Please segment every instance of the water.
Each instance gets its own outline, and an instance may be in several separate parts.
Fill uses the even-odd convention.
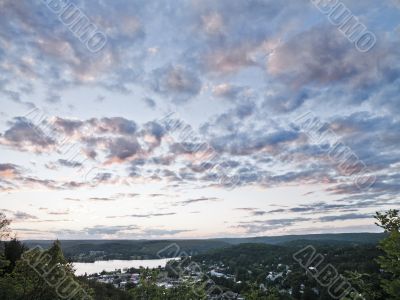
[[[158,268],[159,266],[164,267],[166,266],[167,262],[171,260],[167,258],[165,259],[138,260],[118,260],[100,261],[96,261],[93,263],[80,263],[76,262],[72,264],[76,270],[75,273],[77,276],[86,274],[90,274],[99,273],[103,271],[103,270],[108,271],[113,271],[117,269],[132,268],[138,268],[142,267],[147,268]]]

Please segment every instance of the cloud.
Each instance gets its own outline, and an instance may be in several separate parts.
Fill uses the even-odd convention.
[[[167,133],[165,128],[159,122],[155,121],[151,121],[144,124],[142,130],[140,134],[143,139],[144,142],[148,148],[147,151],[151,152],[152,151],[156,148],[161,145],[162,139]]]
[[[148,107],[152,109],[156,108],[157,104],[156,103],[153,99],[147,97],[143,99],[145,100],[144,101]]]
[[[253,211],[252,214],[254,216],[262,216],[268,213],[265,211],[259,210],[255,210],[257,211]]]
[[[291,111],[300,107],[313,96],[312,89],[326,88],[323,95],[324,101],[333,102],[339,101],[348,104],[358,105],[370,98],[371,102],[379,102],[387,107],[393,104],[393,95],[388,94],[383,101],[381,96],[387,91],[396,86],[395,82],[400,78],[400,64],[396,63],[400,56],[400,52],[395,50],[399,42],[392,39],[387,35],[381,34],[381,39],[373,49],[366,53],[359,53],[355,48],[335,26],[318,24],[293,36],[274,49],[273,54],[268,56],[267,67],[268,73],[275,78],[277,82],[283,83],[275,94],[273,93],[267,97],[268,104],[280,111]],[[378,99],[374,99],[377,93],[381,93]]]
[[[0,135],[0,144],[8,146],[19,149],[21,151],[33,151],[39,153],[53,149],[57,142],[51,137],[47,135],[43,132],[41,128],[32,123],[24,117],[17,117],[12,120],[9,124],[10,128]]]
[[[178,234],[193,231],[191,230],[172,229],[156,228],[143,228],[133,225],[119,225],[113,226],[99,225],[95,225],[97,226],[86,227],[80,230],[58,230],[50,231],[64,238],[116,238],[121,237],[128,238],[132,239],[132,237],[136,238],[140,237],[140,238],[152,236],[158,237],[163,236],[172,236]]]
[[[99,235],[108,234],[114,234],[119,233],[124,231],[128,231],[134,229],[138,228],[137,227],[133,225],[129,226],[108,226],[110,227],[104,226],[97,226],[85,229],[89,235],[96,235],[101,234]]]
[[[1,26],[4,30],[0,40],[2,44],[2,54],[6,59],[1,68],[1,73],[7,75],[6,87],[10,86],[11,81],[17,82],[34,79],[46,83],[50,88],[64,89],[71,86],[77,86],[85,84],[95,84],[119,91],[127,91],[129,82],[135,81],[141,68],[141,60],[147,51],[138,51],[137,47],[142,41],[145,35],[140,17],[136,15],[144,13],[146,5],[142,8],[134,2],[128,5],[122,1],[110,5],[106,3],[84,3],[80,1],[76,4],[81,10],[89,16],[90,22],[94,22],[99,29],[107,34],[108,42],[106,47],[96,55],[92,55],[81,41],[70,32],[67,26],[58,20],[54,13],[39,1],[31,2],[23,0],[16,3],[9,1],[3,1],[1,5],[5,16],[1,21]],[[115,7],[121,7],[123,2],[124,9],[118,11]],[[128,50],[136,48],[135,52]],[[19,34],[15,36],[15,29]],[[13,26],[9,21],[13,20]],[[123,22],[124,26],[119,25]]]
[[[134,214],[119,216],[108,216],[107,218],[111,219],[120,218],[132,217],[133,218],[148,218],[159,217],[176,215],[177,214],[173,212],[170,212],[166,213],[157,213],[139,214]]]
[[[348,214],[336,215],[320,217],[318,220],[322,222],[342,221],[348,220],[367,219],[372,219],[373,217],[373,215],[364,214],[350,213],[352,214]]]
[[[177,229],[173,230],[169,229],[143,229],[141,232],[142,235],[147,236],[166,236],[189,232],[194,231],[192,230],[187,230]]]
[[[262,107],[265,111],[270,111],[271,109],[275,112],[282,113],[288,113],[294,111],[302,106],[308,99],[312,98],[316,93],[306,88],[300,88],[294,91],[289,89],[284,85],[277,85],[279,86],[269,87],[268,93],[265,96],[265,100]]]
[[[164,194],[157,193],[154,193],[147,195],[152,198],[160,197],[167,196]]]
[[[51,93],[46,97],[45,101],[51,104],[56,104],[61,102],[61,96],[53,93]]]
[[[82,200],[75,198],[64,198],[64,200],[68,201],[79,202]]]
[[[298,225],[300,223],[308,221],[321,222],[329,222],[351,220],[368,219],[372,219],[372,215],[367,214],[355,213],[348,213],[350,214],[334,215],[329,215],[320,217],[315,219],[307,217],[300,217],[286,218],[269,220],[261,221],[263,220],[247,221],[243,221],[233,227],[238,228],[245,230],[246,234],[250,234],[263,233],[272,230],[285,228],[290,229],[288,228],[294,225]],[[264,214],[255,214],[255,216],[259,216]]]
[[[347,199],[342,199],[335,202],[328,203],[323,201],[319,202],[315,202],[308,204],[304,204],[296,206],[289,208],[284,208],[267,211],[272,214],[277,213],[290,213],[313,214],[321,213],[323,214],[333,212],[341,212],[356,211],[362,208],[369,207],[379,207],[386,202],[378,199],[370,200],[365,200],[362,198],[358,199],[358,200],[346,198]],[[388,205],[392,204],[388,201],[386,201],[387,206]]]
[[[82,166],[82,163],[75,161],[68,160],[62,159],[60,159],[56,162],[62,166],[73,168],[77,168]]]
[[[185,102],[189,100],[193,97],[199,94],[202,84],[199,78],[196,73],[182,66],[169,65],[162,68],[157,69],[153,71],[150,83],[151,88],[156,92],[162,95],[169,97],[173,101],[178,103],[181,102]]]
[[[88,227],[84,228],[81,230],[63,230],[55,231],[56,234],[62,236],[75,236],[82,237],[101,236],[99,237],[116,235],[124,233],[131,233],[140,228],[134,225],[122,226],[112,226],[98,225],[96,226]]]
[[[21,174],[21,170],[19,166],[12,164],[8,163],[2,164],[0,162],[0,176],[2,179],[13,178]]]
[[[130,120],[120,117],[111,117],[113,118],[92,119],[88,121],[94,126],[96,131],[99,133],[110,133],[124,135],[131,135],[135,134],[137,129],[137,125],[134,121]]]
[[[294,141],[299,138],[299,133],[294,131],[283,130],[279,131],[267,133],[263,131],[255,131],[251,133],[239,132],[233,134],[223,135],[213,138],[211,144],[214,149],[219,152],[226,152],[233,155],[249,155],[257,152],[263,150],[275,152],[282,146],[286,144]]]
[[[236,72],[244,68],[257,65],[251,56],[252,46],[244,44],[236,48],[228,49],[217,49],[213,51],[206,54],[204,59],[207,67],[211,72],[224,73],[231,73]]]
[[[235,210],[244,211],[246,212],[251,211],[258,210],[255,208],[250,208],[244,207],[246,208],[235,208]]]
[[[266,232],[270,230],[285,228],[286,228],[299,223],[311,220],[310,218],[298,217],[296,218],[287,218],[268,220],[263,221],[241,222],[240,223],[240,224],[235,226],[235,228],[239,228],[244,230],[247,234],[252,234]]]
[[[79,120],[66,119],[64,118],[56,117],[55,119],[51,120],[51,125],[55,127],[57,130],[68,136],[72,135],[78,131],[84,124],[85,123]]]
[[[22,222],[27,221],[38,220],[38,217],[28,213],[19,211],[15,211],[17,212],[13,212],[13,216],[11,217],[12,221],[17,222]]]
[[[269,57],[267,67],[268,72],[277,76],[283,75],[297,86],[310,83],[318,83],[325,84],[339,82],[358,76],[365,76],[364,71],[371,68],[373,63],[370,61],[365,64],[359,64],[361,56],[341,33],[335,27],[326,25],[327,26],[316,26],[307,31],[300,33],[278,47],[274,50],[274,54]]]
[[[131,159],[137,154],[138,154],[141,149],[140,144],[135,140],[130,140],[122,138],[117,138],[115,139],[111,139],[106,142],[107,150],[109,151],[108,158],[108,163],[122,162],[126,160]]]
[[[113,198],[134,198],[140,196],[140,194],[136,193],[120,193],[116,194]]]
[[[222,201],[221,199],[214,197],[199,197],[201,198],[196,198],[190,199],[180,202],[180,204],[184,206],[189,205],[194,203],[207,202],[213,202]]]
[[[116,201],[115,200],[114,198],[104,197],[93,197],[88,199],[91,201],[102,202],[112,201]]]
[[[52,211],[46,212],[50,215],[58,215],[56,216],[64,215],[68,215],[70,214],[69,210],[66,210],[62,211]]]
[[[223,83],[217,85],[213,87],[213,93],[215,96],[231,100],[235,100],[239,94],[240,95],[243,91],[243,88],[238,86],[232,85],[228,83]]]
[[[400,126],[398,121],[400,84],[400,51],[396,19],[399,12],[392,3],[368,1],[368,6],[350,0],[351,8],[378,38],[378,44],[368,53],[359,53],[350,42],[311,5],[305,5],[306,1],[289,0],[284,2],[269,0],[233,1],[229,0],[177,1],[169,3],[162,1],[77,1],[76,5],[107,35],[108,43],[102,51],[93,55],[41,1],[0,1],[2,16],[0,23],[0,94],[7,102],[7,117],[17,117],[1,123],[0,143],[4,148],[4,163],[0,164],[0,192],[40,189],[59,191],[94,188],[97,184],[107,184],[119,188],[131,183],[155,183],[177,190],[183,187],[224,188],[220,172],[237,177],[237,186],[279,187],[319,185],[321,194],[336,200],[315,202],[316,193],[311,196],[313,202],[265,211],[257,207],[243,211],[250,217],[264,218],[270,214],[290,214],[308,217],[312,214],[325,216],[333,218],[332,214],[357,216],[363,207],[395,206],[400,185],[398,173]],[[297,116],[310,109],[318,115],[377,177],[377,181],[370,189],[361,191],[355,186],[352,178],[341,173],[338,164],[330,160],[325,151],[295,125]],[[196,135],[188,138],[180,127],[177,132],[158,118],[163,110],[181,110]],[[108,101],[96,104],[96,111],[64,110],[79,100],[75,95],[81,92],[93,105],[93,99],[106,97]],[[21,116],[20,109],[37,106],[53,114],[43,121]],[[95,165],[103,167],[90,182],[76,176],[77,167],[91,167]],[[108,201],[138,197],[134,194],[93,197],[93,201]],[[217,201],[207,197],[189,198],[179,205],[187,205]],[[281,223],[254,223],[261,230],[282,225],[290,226],[290,221],[284,219]],[[61,156],[62,152],[73,145],[82,157]],[[161,213],[152,212],[126,216],[141,218],[162,217]],[[202,145],[210,146],[212,154],[204,159],[204,152],[195,150]],[[139,104],[132,113],[124,108],[137,100]],[[65,115],[67,111],[78,114],[81,119]],[[141,197],[156,197],[146,192]],[[67,201],[81,201],[70,197]],[[46,174],[55,175],[48,180]]]

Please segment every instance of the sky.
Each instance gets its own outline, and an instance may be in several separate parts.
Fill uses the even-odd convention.
[[[374,212],[398,208],[400,184],[400,2],[396,0],[346,0],[322,4],[317,0],[173,0],[97,0],[87,1],[31,0],[0,0],[0,209],[12,222],[12,231],[21,239],[155,239],[202,238],[349,232],[379,232],[373,218]],[[346,18],[351,18],[361,31],[351,35],[343,25]],[[87,32],[77,30],[80,21],[88,23]]]

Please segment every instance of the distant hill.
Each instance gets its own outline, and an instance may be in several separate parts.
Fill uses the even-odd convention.
[[[61,244],[64,254],[73,261],[89,261],[100,260],[123,259],[151,259],[169,257],[174,257],[178,254],[187,253],[187,255],[192,255],[205,253],[212,249],[223,248],[231,245],[223,241],[213,240],[62,240]],[[29,240],[23,242],[29,247],[39,246],[43,248],[47,248],[51,245],[53,241],[43,240]],[[158,254],[161,250],[163,253]]]
[[[261,243],[266,244],[277,245],[300,240],[325,242],[328,243],[333,242],[365,244],[374,244],[378,243],[381,239],[385,237],[385,233],[341,233],[337,234],[320,234],[298,235],[271,236],[258,237],[242,238],[229,238],[217,239],[219,240],[233,245],[245,243]]]
[[[241,238],[229,238],[194,240],[61,240],[61,246],[66,256],[73,261],[86,261],[120,259],[151,259],[158,258],[158,252],[164,249],[161,257],[173,257],[179,252],[184,252],[190,255],[199,255],[204,254],[212,250],[226,248],[232,245],[247,244],[263,244],[287,246],[298,246],[306,244],[324,245],[346,245],[369,244],[376,244],[386,235],[383,233],[344,233],[340,234],[322,234],[300,235],[272,236]],[[23,242],[29,247],[40,246],[47,249],[54,241],[46,240],[27,240]],[[174,246],[179,245],[179,250]]]

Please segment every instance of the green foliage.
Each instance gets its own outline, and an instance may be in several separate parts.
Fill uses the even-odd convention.
[[[377,212],[375,218],[378,222],[375,224],[382,228],[387,232],[391,233],[396,232],[398,233],[400,228],[400,221],[399,210],[393,209],[385,213],[381,213]]]
[[[354,271],[347,271],[345,274],[347,278],[352,285],[362,296],[366,300],[373,300],[384,299],[382,290],[380,286],[380,277],[378,273],[373,274],[361,273]],[[361,299],[356,295],[350,295],[344,300],[351,299]]]
[[[64,299],[68,298],[72,300],[77,299],[91,299],[90,295],[91,291],[83,284],[77,281],[73,273],[72,267],[65,259],[58,241],[53,244],[48,250],[44,251],[38,248],[28,250],[21,242],[15,238],[4,244],[4,252],[0,256],[0,299],[5,300],[47,300]],[[11,222],[6,219],[4,215],[0,214],[0,236],[3,237],[8,233],[8,226]]]
[[[26,246],[21,242],[15,238],[14,238],[9,241],[10,242],[5,242],[4,249],[4,257],[8,262],[8,266],[4,268],[6,273],[11,273],[15,267],[18,260],[20,260],[23,253],[27,250],[28,250]]]
[[[128,293],[123,290],[120,290],[116,288],[111,284],[98,283],[98,282],[91,280],[86,282],[89,288],[93,291],[93,298],[97,300],[131,300],[132,298]]]
[[[9,228],[10,222],[3,213],[0,213],[0,241],[4,238],[8,236],[9,234]]]
[[[384,255],[378,257],[377,261],[387,277],[382,279],[382,286],[385,292],[389,295],[390,299],[400,299],[400,231],[399,233],[400,225],[400,221],[399,210],[390,210],[385,213],[377,213],[376,218],[378,221],[377,225],[383,228],[387,232],[389,232],[389,236],[380,242],[380,248],[384,251]]]
[[[243,293],[246,300],[277,300],[290,299],[292,298],[287,295],[283,295],[279,293],[278,289],[274,287],[266,288],[263,286],[258,286],[254,284],[252,284],[247,292]]]
[[[63,299],[63,296],[69,295],[73,296],[69,299],[84,299],[85,295],[91,292],[84,289],[75,279],[71,265],[67,263],[62,253],[59,243],[55,242],[53,246],[45,252],[38,249],[33,249],[24,253],[23,258],[17,261],[14,270],[0,279],[0,299],[8,300],[29,299],[51,300],[58,299]]]

